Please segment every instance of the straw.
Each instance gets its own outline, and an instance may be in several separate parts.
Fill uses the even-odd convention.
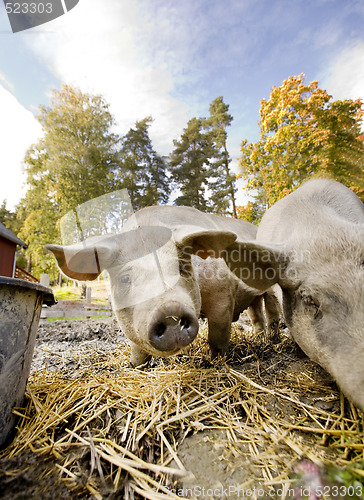
[[[16,410],[21,417],[18,434],[12,443],[0,456],[10,458],[26,452],[42,457],[53,457],[57,471],[67,488],[75,492],[101,499],[106,491],[117,491],[121,498],[146,498],[152,500],[183,497],[175,495],[172,490],[191,474],[179,451],[189,436],[217,431],[221,433],[222,456],[230,463],[245,460],[250,474],[246,486],[260,484],[267,488],[273,485],[289,486],[292,482],[291,472],[294,464],[302,459],[309,460],[318,466],[333,465],[362,464],[364,449],[362,416],[325,377],[322,370],[308,360],[296,360],[293,342],[285,335],[280,345],[265,344],[237,326],[233,327],[230,358],[211,361],[206,339],[206,325],[202,325],[200,338],[184,353],[171,359],[155,361],[152,366],[143,370],[130,368],[128,361],[129,348],[125,346],[105,354],[94,347],[81,345],[77,352],[71,351],[58,371],[47,369],[34,372],[28,382],[26,408]],[[76,362],[77,370],[68,368],[70,359]],[[358,476],[363,476],[362,469],[355,469]]]

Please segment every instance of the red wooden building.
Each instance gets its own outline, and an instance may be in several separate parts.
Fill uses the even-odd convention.
[[[16,262],[16,251],[18,246],[25,248],[28,246],[21,240],[11,231],[8,229],[0,222],[0,276],[13,277],[15,276]]]

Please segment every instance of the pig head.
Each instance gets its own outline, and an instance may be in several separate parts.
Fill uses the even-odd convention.
[[[236,241],[222,254],[232,272],[250,286],[264,290],[276,283],[282,287],[284,317],[294,339],[308,356],[328,371],[334,378],[346,396],[364,412],[364,206],[357,196],[342,184],[329,180],[320,179],[307,182],[295,191],[279,201],[264,215],[258,230],[256,242]]]

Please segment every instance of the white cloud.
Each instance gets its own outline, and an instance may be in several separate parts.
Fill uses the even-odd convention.
[[[136,121],[150,115],[154,118],[150,133],[154,146],[160,154],[169,154],[173,148],[172,140],[179,137],[189,118],[208,112],[208,101],[200,98],[206,88],[193,89],[193,95],[184,92],[185,84],[190,87],[198,81],[212,57],[211,49],[210,17],[206,17],[203,9],[192,0],[176,5],[174,0],[157,0],[152,4],[143,0],[102,0],[89,0],[81,2],[67,14],[49,23],[49,29],[41,27],[32,30],[31,36],[27,33],[19,34],[38,59],[62,82],[80,87],[84,91],[102,94],[110,104],[111,110],[117,121],[119,133],[124,134]],[[214,8],[214,18],[217,24],[223,15],[220,8]],[[202,43],[205,48],[203,54],[198,53]],[[220,51],[217,55],[219,60],[223,57]],[[198,108],[203,100],[203,109]],[[206,49],[209,55],[206,59]]]
[[[0,194],[0,203],[6,199],[8,209],[13,209],[18,202],[20,196],[25,193],[22,189],[25,179],[21,166],[26,150],[41,137],[41,127],[34,117],[31,112],[27,111],[7,89],[0,85],[0,135],[1,139],[0,158],[1,171]]]
[[[153,142],[160,153],[165,154],[171,150],[172,146],[171,138],[178,137],[186,123],[188,108],[169,95],[174,85],[172,76],[163,61],[145,55],[151,51],[144,48],[156,44],[154,38],[158,36],[158,25],[150,29],[148,17],[142,4],[133,0],[123,0],[116,2],[112,0],[105,0],[101,3],[95,0],[80,2],[70,13],[52,22],[54,30],[50,33],[40,30],[31,37],[23,38],[56,76],[63,82],[80,87],[84,91],[102,94],[111,105],[111,110],[119,125],[119,132],[124,133],[137,121],[151,114],[155,120],[150,131]]]
[[[344,48],[335,56],[330,66],[326,69],[325,73],[320,81],[320,86],[326,90],[329,94],[333,95],[333,99],[351,99],[355,100],[359,98],[364,101],[364,42],[359,41]],[[364,132],[364,120],[361,127]]]
[[[326,89],[329,93],[333,95],[334,99],[355,99],[359,98],[364,99],[364,42],[357,42],[357,43],[349,45],[336,55],[332,63],[326,70],[326,75],[322,80],[322,87]]]
[[[7,79],[0,71],[0,84],[4,87],[8,89],[13,95],[14,93],[14,85],[10,82]]]

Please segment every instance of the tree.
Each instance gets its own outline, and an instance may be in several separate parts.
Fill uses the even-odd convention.
[[[134,209],[139,209],[143,207],[167,202],[170,192],[166,163],[156,152],[153,148],[148,129],[152,121],[152,117],[147,117],[142,120],[136,122],[135,128],[131,128],[121,141],[121,148],[119,154],[121,165],[118,175],[118,181],[121,187],[127,189]]]
[[[102,96],[83,93],[79,90],[63,84],[61,91],[54,90],[49,107],[40,106],[40,114],[38,118],[43,127],[44,136],[39,145],[38,150],[44,160],[42,166],[42,175],[47,175],[49,190],[53,192],[54,199],[62,207],[62,211],[65,212],[86,201],[99,196],[113,189],[113,181],[114,173],[118,166],[117,159],[117,145],[120,138],[111,132],[114,120],[109,110],[109,106]]]
[[[191,206],[204,211],[212,211],[211,205],[206,198],[206,189],[209,184],[210,171],[208,170],[209,160],[213,152],[213,147],[211,137],[203,132],[202,119],[198,118],[192,118],[188,123],[182,134],[180,141],[174,140],[175,149],[171,154],[170,167],[173,179],[176,186],[181,191],[181,195],[176,198],[175,205],[182,205]]]
[[[24,252],[26,261],[26,270],[39,278],[41,273],[47,273],[53,275],[54,280],[58,272],[54,258],[48,251],[44,249],[44,245],[51,242],[57,242],[61,243],[57,226],[57,220],[60,216],[59,212],[51,201],[44,185],[40,182],[28,189],[25,196],[20,202],[18,206],[18,217],[24,221],[19,236],[22,239],[27,243],[28,247]]]
[[[242,219],[243,219],[254,224],[257,224],[260,220],[263,214],[264,213],[261,213],[259,205],[250,201],[245,205],[239,206],[237,208],[237,218]]]
[[[331,177],[346,184],[359,192],[364,188],[363,167],[363,141],[359,140],[363,109],[361,100],[348,100],[332,101],[332,96],[318,87],[318,81],[313,81],[308,85],[304,85],[304,74],[285,79],[280,87],[273,87],[268,101],[262,98],[260,112],[260,140],[256,143],[249,143],[244,139],[241,148],[242,154],[240,163],[248,188],[257,190],[257,203],[262,207],[268,207],[276,201],[293,190],[306,179],[315,176]]]
[[[15,207],[15,210],[13,211],[7,209],[7,202],[5,199],[0,207],[0,221],[4,224],[6,228],[10,230],[16,235],[21,238],[20,232],[22,225],[18,212],[19,212],[18,207]],[[26,268],[26,260],[23,248],[18,248],[16,254],[16,265],[22,268]]]
[[[37,144],[32,146],[25,155],[24,168],[27,177],[28,191],[21,204],[21,210],[24,221],[21,235],[29,245],[27,252],[28,262],[32,262],[32,271],[35,275],[49,270],[51,260],[49,254],[43,250],[43,244],[60,240],[56,228],[57,220],[68,212],[74,210],[76,206],[110,191],[114,190],[115,173],[118,168],[117,152],[118,137],[110,131],[114,121],[109,111],[109,107],[102,96],[86,94],[65,84],[60,91],[53,91],[50,107],[41,107],[38,119],[43,127],[44,136]]]
[[[12,211],[7,209],[7,202],[5,199],[0,207],[0,222],[2,222],[6,227],[7,228],[17,235],[19,231],[21,226],[20,222],[17,218],[16,213],[16,211]]]
[[[237,218],[237,212],[235,198],[236,189],[235,187],[236,175],[231,173],[229,165],[231,161],[227,148],[227,129],[230,125],[234,117],[228,114],[229,106],[223,102],[223,97],[219,96],[209,106],[210,117],[204,120],[204,125],[210,135],[212,141],[215,149],[214,156],[215,157],[211,164],[211,175],[212,179],[209,184],[209,187],[212,192],[211,197],[212,203],[217,213],[227,214],[232,211],[234,217]]]

